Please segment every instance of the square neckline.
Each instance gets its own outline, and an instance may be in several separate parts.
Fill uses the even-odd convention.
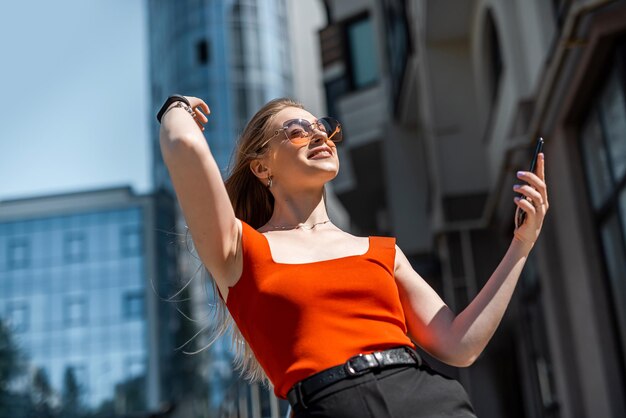
[[[368,248],[364,253],[351,255],[328,259],[302,263],[284,263],[275,261],[269,241],[267,237],[262,233],[253,228],[251,228],[264,238],[263,239],[266,247],[268,257],[272,263],[276,265],[295,266],[303,266],[343,260],[354,258],[364,257],[368,255],[372,250],[372,236],[368,236]]]

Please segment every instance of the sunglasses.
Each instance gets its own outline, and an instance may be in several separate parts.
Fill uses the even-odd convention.
[[[274,135],[266,141],[263,145],[265,145],[282,131],[285,133],[286,139],[296,145],[301,145],[308,144],[313,137],[314,130],[324,133],[328,139],[335,143],[340,142],[343,138],[342,129],[341,125],[336,119],[329,117],[323,117],[314,122],[311,122],[305,119],[293,119],[285,121],[282,128],[275,131]]]

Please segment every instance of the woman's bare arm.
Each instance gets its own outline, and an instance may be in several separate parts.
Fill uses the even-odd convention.
[[[399,286],[401,299],[404,309],[410,337],[419,345],[435,357],[448,364],[459,367],[470,366],[484,349],[498,327],[510,300],[530,249],[519,242],[513,241],[501,263],[480,292],[468,306],[458,316],[446,305],[432,288],[415,272],[402,252],[398,250],[396,261],[396,280]]]
[[[239,256],[238,243],[242,225],[237,221],[218,167],[201,130],[202,124],[207,122],[207,118],[197,108],[208,114],[210,109],[201,99],[187,97],[197,115],[194,119],[185,109],[173,107],[163,116],[160,131],[160,143],[161,151],[197,251],[203,263],[216,280],[222,294],[226,298],[227,286],[232,286],[241,273],[241,260]]]
[[[424,349],[442,361],[455,366],[467,366],[473,363],[483,350],[495,332],[505,312],[529,253],[539,235],[548,206],[543,154],[541,153],[536,174],[524,172],[519,177],[531,183],[515,190],[532,199],[532,203],[526,200],[516,199],[515,203],[526,211],[527,217],[523,225],[516,229],[511,245],[500,263],[485,285],[478,294],[460,314],[455,315],[430,286],[415,272],[402,252],[397,247],[395,274],[410,336]]]

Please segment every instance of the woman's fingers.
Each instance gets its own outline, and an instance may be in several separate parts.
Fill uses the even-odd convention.
[[[198,99],[200,103],[195,107],[199,107],[205,114],[209,115],[211,112],[210,113],[210,109],[208,106],[203,100],[199,99]]]
[[[530,201],[526,199],[522,199],[518,197],[514,197],[514,203],[527,213],[527,215],[531,215],[533,216],[537,213],[537,209]]]
[[[536,174],[526,171],[520,171],[517,173],[517,177],[522,180],[525,181],[534,187],[539,190],[545,188],[545,182]],[[539,166],[538,169],[540,168]]]
[[[528,183],[533,188],[537,190],[542,197],[544,202],[547,202],[547,192],[546,183],[536,174],[530,172],[524,171],[520,171],[516,174],[518,178]],[[541,162],[542,158],[539,158],[540,161],[538,165],[537,169],[538,173],[542,168],[543,163]]]
[[[200,106],[197,106],[194,110],[196,117],[198,122],[202,123],[206,123],[208,122],[208,118],[201,112]]]
[[[190,96],[185,96],[190,103],[191,107],[195,110],[198,109],[207,114],[210,114],[210,110],[207,104],[201,99],[196,97]]]
[[[547,186],[545,180],[545,156],[543,153],[539,153],[537,160],[537,165],[534,173],[525,171],[518,172],[518,178],[519,178],[527,182],[540,193],[542,197],[542,201],[547,207],[548,203]]]
[[[208,122],[208,118],[206,115],[210,114],[210,110],[207,104],[201,99],[194,97],[190,96],[186,96],[187,100],[189,101],[192,108],[194,112],[194,119],[200,129],[204,131],[205,129],[203,125]]]
[[[537,160],[537,164],[534,173],[523,171],[517,172],[517,177],[529,184],[516,184],[513,190],[523,196],[514,196],[514,202],[518,209],[526,212],[526,221],[518,226],[518,213],[516,210],[515,219],[515,238],[524,243],[534,244],[539,236],[542,227],[543,221],[548,209],[547,188],[545,180],[545,162],[544,153],[539,153]]]
[[[535,189],[528,185],[514,185],[513,187],[514,191],[515,191],[541,204],[543,203],[543,196]]]
[[[190,96],[185,96],[186,98],[189,102],[193,110],[199,113],[198,111],[202,112],[208,115],[210,114],[210,109],[206,103],[201,99],[196,97]]]

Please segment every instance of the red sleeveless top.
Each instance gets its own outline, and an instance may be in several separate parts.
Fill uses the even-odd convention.
[[[243,221],[242,241],[243,271],[239,281],[228,291],[227,306],[238,327],[274,386],[274,393],[284,399],[288,391],[297,382],[324,369],[343,363],[349,358],[359,353],[367,353],[403,345],[413,345],[407,334],[405,319],[394,277],[395,238],[369,237],[369,250],[364,254],[304,264],[274,263],[267,238]]]

